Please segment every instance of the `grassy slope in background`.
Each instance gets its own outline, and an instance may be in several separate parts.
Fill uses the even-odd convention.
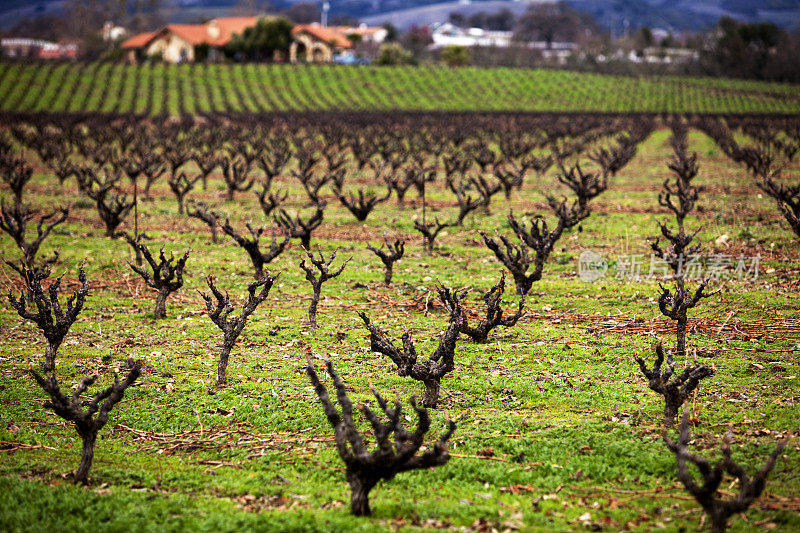
[[[218,112],[248,112],[308,110],[569,111],[729,113],[800,113],[800,86],[741,80],[670,77],[626,77],[541,69],[414,67],[410,66],[386,67],[319,65],[196,64],[135,66],[93,63],[0,63],[0,110],[34,112],[57,111],[153,114],[188,114]]]

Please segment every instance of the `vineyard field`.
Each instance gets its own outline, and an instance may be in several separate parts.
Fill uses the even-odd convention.
[[[66,63],[10,69],[28,81],[5,96],[30,112],[1,114],[0,129],[0,470],[0,531],[276,531],[369,532],[706,531],[800,532],[800,434],[796,420],[800,368],[800,115],[370,111],[290,111],[302,94],[317,94],[307,109],[334,108],[346,93],[315,93],[321,72],[356,72],[343,69],[272,69],[298,73],[291,94],[246,90],[264,72],[254,65],[190,67],[196,78],[169,76],[184,70],[160,65],[148,79],[132,69],[97,62],[79,71]],[[115,116],[132,99],[135,112],[159,114],[185,111],[196,116]],[[70,112],[44,113],[48,97]],[[415,88],[420,100],[442,82]]]
[[[0,63],[0,110],[10,112],[99,112],[113,114],[166,115],[190,115],[208,113],[242,113],[288,111],[386,111],[390,110],[433,111],[551,111],[792,114],[800,112],[800,86],[738,80],[666,77],[625,77],[552,70],[495,69],[398,66],[390,67],[319,65],[195,64],[173,65],[129,65],[81,62],[56,64]]]

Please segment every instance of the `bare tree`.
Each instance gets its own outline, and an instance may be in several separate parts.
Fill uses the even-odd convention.
[[[291,151],[288,143],[284,138],[277,137],[272,139],[261,153],[257,161],[258,165],[265,173],[265,178],[264,189],[269,190],[272,182],[283,170],[291,158]]]
[[[204,299],[209,317],[223,331],[223,345],[219,355],[217,374],[217,386],[227,385],[227,367],[231,350],[247,323],[247,319],[268,296],[271,288],[280,274],[273,277],[268,273],[266,278],[248,284],[248,297],[238,317],[227,319],[228,315],[235,310],[226,291],[225,296],[215,287],[213,276],[207,276],[206,281],[216,301],[216,305],[210,296],[200,292],[200,296]],[[256,290],[260,287],[261,291],[256,295]]]
[[[493,166],[492,173],[498,180],[504,192],[506,199],[510,199],[513,189],[522,187],[528,168],[526,163],[518,164],[513,161],[497,163]]]
[[[114,238],[117,236],[116,229],[124,220],[130,212],[134,205],[135,201],[127,202],[127,195],[121,194],[110,193],[96,199],[96,206],[101,219],[106,227],[106,236]]]
[[[487,342],[489,333],[498,326],[510,327],[514,326],[523,315],[524,297],[520,297],[516,314],[505,316],[500,304],[502,303],[502,298],[505,288],[505,274],[502,272],[500,281],[482,296],[486,306],[486,317],[479,320],[475,327],[469,326],[467,313],[464,311],[462,322],[460,328],[460,332],[467,335],[477,342],[483,343]],[[452,301],[448,304],[452,307]]]
[[[328,138],[321,150],[321,154],[327,165],[327,170],[329,173],[333,173],[343,169],[348,161],[348,155],[346,149],[346,143],[341,142],[342,139]]]
[[[202,202],[191,201],[186,212],[188,216],[199,219],[208,225],[210,229],[213,243],[217,244],[217,228],[218,222],[221,217],[219,213],[210,209],[208,205]]]
[[[78,169],[78,176],[79,185],[95,203],[98,213],[106,228],[106,236],[114,238],[116,234],[116,229],[124,220],[135,205],[135,201],[127,202],[127,195],[112,192],[121,178],[120,170],[110,171],[104,168],[101,173],[89,166],[85,166]]]
[[[318,245],[317,252],[320,258],[316,258],[312,252],[305,248],[304,251],[312,265],[307,265],[304,258],[301,260],[300,267],[305,273],[306,278],[312,286],[313,293],[308,312],[310,327],[317,328],[317,309],[320,298],[322,284],[327,281],[340,275],[352,257],[345,260],[339,268],[330,272],[330,267],[334,260],[339,249],[334,250],[329,258],[326,261]]]
[[[281,194],[280,192],[268,192],[268,188],[262,188],[261,192],[255,192],[262,210],[265,216],[269,217],[275,209],[279,208],[285,201],[289,193],[285,191]]]
[[[464,179],[467,172],[473,167],[474,159],[459,151],[454,151],[442,157],[442,162],[444,166],[445,175],[448,182],[453,181],[456,175],[457,175]]]
[[[178,204],[178,214],[184,214],[184,198],[194,187],[197,182],[200,178],[200,175],[190,179],[184,172],[180,172],[177,176],[173,175],[169,178],[168,183],[171,190],[175,196]]]
[[[146,200],[152,200],[150,192],[151,188],[164,174],[167,170],[167,162],[163,154],[155,152],[149,152],[142,155],[140,161],[140,167],[145,177],[145,184],[143,193]]]
[[[662,291],[658,299],[659,308],[663,315],[676,322],[676,354],[683,357],[686,353],[686,336],[688,321],[688,310],[693,308],[699,303],[701,299],[710,297],[713,293],[709,294],[704,292],[707,285],[706,280],[699,283],[693,294],[690,285],[681,277],[674,294],[667,288],[659,284]]]
[[[106,168],[95,167],[88,162],[83,165],[76,167],[76,181],[80,190],[92,199],[106,194],[113,189],[122,177],[121,170],[117,169],[112,171]]]
[[[306,205],[318,205],[325,202],[320,197],[320,192],[324,186],[332,182],[342,184],[344,176],[344,170],[336,173],[324,173],[316,176],[312,174],[304,177],[299,177],[308,197],[310,202]]]
[[[541,279],[545,263],[564,230],[573,227],[590,215],[588,209],[580,207],[577,201],[567,208],[566,199],[560,202],[551,197],[547,200],[559,220],[552,230],[543,216],[533,217],[529,228],[524,222],[519,223],[514,216],[513,211],[508,214],[508,223],[520,241],[519,247],[507,238],[497,234],[505,249],[499,243],[482,232],[484,243],[509,270],[514,278],[518,294],[527,294],[533,283]],[[533,271],[528,274],[528,268],[533,264]],[[533,259],[529,254],[528,249],[533,250]]]
[[[545,262],[565,230],[572,228],[590,215],[589,201],[605,191],[608,185],[608,176],[604,173],[584,172],[577,163],[574,167],[561,167],[558,180],[572,190],[576,197],[568,207],[566,196],[560,201],[552,196],[547,197],[548,204],[558,219],[556,226],[551,229],[542,215],[534,216],[529,229],[524,223],[518,223],[511,212],[508,217],[509,224],[520,241],[519,247],[506,237],[497,234],[505,249],[499,243],[482,232],[485,244],[509,270],[514,278],[518,294],[527,294],[533,283],[541,279]],[[528,275],[527,270],[533,264],[533,271]],[[527,249],[533,250],[533,258]]]
[[[133,263],[129,263],[130,268],[142,277],[146,283],[157,291],[153,314],[155,319],[161,319],[166,318],[166,300],[170,294],[180,289],[183,285],[183,276],[185,264],[192,249],[188,249],[176,262],[172,253],[168,259],[164,252],[164,245],[160,250],[158,263],[153,257],[147,246],[138,240],[132,239],[130,243],[140,252],[150,267],[151,272]]]
[[[486,180],[482,174],[480,174],[475,177],[468,178],[470,183],[481,197],[480,204],[484,209],[485,214],[489,214],[489,207],[492,197],[503,189],[501,182],[491,183]]]
[[[351,512],[357,516],[367,516],[371,514],[369,503],[369,492],[381,479],[390,480],[399,473],[420,469],[427,469],[445,464],[449,459],[447,443],[457,427],[452,420],[448,420],[448,429],[431,448],[417,455],[424,442],[425,434],[430,430],[430,417],[425,407],[418,407],[415,398],[411,398],[410,403],[418,417],[418,425],[413,433],[404,428],[402,406],[398,399],[392,407],[376,390],[371,389],[381,409],[389,420],[385,423],[365,405],[357,405],[371,425],[378,449],[368,451],[367,444],[359,433],[353,418],[353,405],[347,395],[345,383],[334,370],[331,361],[326,361],[327,369],[333,380],[338,402],[342,409],[341,415],[331,402],[326,388],[319,379],[310,361],[306,370],[322,405],[326,416],[333,428],[338,452],[346,467],[346,477],[351,490]]]
[[[604,170],[597,172],[592,172],[584,171],[578,163],[571,167],[561,165],[559,173],[557,177],[558,181],[572,190],[576,197],[576,204],[584,211],[589,212],[588,204],[593,199],[608,189],[608,180],[609,174]]]
[[[530,168],[534,170],[538,178],[541,178],[544,174],[554,163],[554,159],[552,155],[548,154],[546,155],[537,156],[535,155],[531,155],[528,157]]]
[[[112,163],[115,166],[122,169],[128,178],[129,182],[136,187],[139,178],[142,174],[142,163],[134,157],[129,157],[129,154],[119,153],[114,159]]]
[[[56,177],[61,185],[71,176],[76,172],[75,165],[71,158],[74,148],[72,144],[67,140],[59,136],[59,138],[50,138],[46,139],[39,153],[42,160]]]
[[[216,168],[220,165],[220,160],[215,151],[199,151],[192,154],[192,159],[196,164],[200,171],[200,179],[202,182],[203,191],[207,189],[207,183],[208,177],[213,171]]]
[[[424,197],[426,185],[435,181],[437,176],[436,170],[432,170],[421,167],[415,166],[410,167],[409,172],[409,178],[417,191],[420,197]]]
[[[314,168],[321,158],[316,152],[317,146],[313,143],[299,144],[295,155],[297,162],[297,169],[292,171],[292,175],[302,184],[309,198],[313,204],[320,204],[319,192],[325,184],[331,180],[335,173],[320,173],[315,177]]]
[[[351,191],[346,197],[339,188],[335,189],[335,193],[340,202],[349,210],[358,221],[364,221],[375,207],[379,204],[387,200],[391,195],[392,189],[388,185],[386,195],[382,196],[372,193],[365,194],[363,189],[358,188],[358,199]]]
[[[423,235],[425,248],[428,253],[433,253],[436,238],[442,230],[453,225],[454,224],[446,222],[441,224],[436,216],[433,223],[425,223],[415,219],[414,222],[414,229]]]
[[[12,157],[10,153],[4,153],[0,145],[0,178],[10,187],[16,203],[21,203],[24,189],[32,177],[33,168],[25,163],[23,159]]]
[[[770,132],[759,132],[766,137],[756,136],[760,145],[750,146],[739,146],[728,126],[719,120],[708,118],[706,119],[695,119],[695,123],[707,134],[712,137],[725,154],[737,162],[743,163],[752,174],[759,188],[772,198],[796,235],[800,238],[800,184],[790,186],[779,182],[783,168],[791,162],[797,153],[800,146],[797,135],[794,136],[794,142],[786,142]],[[750,134],[760,133],[751,131]]]
[[[398,207],[403,208],[405,195],[407,191],[413,184],[412,178],[414,170],[412,169],[406,169],[402,174],[398,176],[394,174],[385,175],[384,179],[390,189],[396,194]]]
[[[759,188],[772,198],[796,235],[800,238],[800,184],[792,186],[787,185],[777,182],[773,174],[764,174],[756,184]]]
[[[454,355],[456,344],[460,330],[462,310],[460,300],[463,295],[459,293],[458,298],[452,298],[453,305],[448,309],[450,315],[449,324],[437,348],[427,360],[419,363],[416,350],[408,332],[404,333],[402,337],[403,349],[397,348],[389,339],[386,334],[373,325],[364,312],[358,312],[370,333],[371,350],[389,357],[398,369],[398,376],[408,376],[415,380],[422,381],[425,386],[425,392],[423,398],[423,407],[434,408],[438,400],[441,379],[454,369]],[[440,288],[439,295],[443,302],[447,302],[448,298],[444,293],[444,289]]]
[[[678,442],[671,441],[665,430],[663,436],[666,446],[676,455],[678,478],[687,490],[699,503],[711,520],[711,533],[723,533],[727,530],[729,518],[738,513],[744,513],[757,498],[763,493],[768,477],[787,442],[780,441],[765,463],[751,479],[742,466],[733,461],[730,447],[732,432],[728,430],[721,448],[723,458],[714,465],[704,457],[691,453],[688,447],[690,440],[688,410],[684,410]],[[738,492],[732,499],[723,500],[719,489],[725,474],[732,476],[738,481]],[[701,485],[696,481],[690,470],[690,464],[695,464],[701,476]]]
[[[9,290],[9,299],[12,306],[22,318],[34,322],[42,332],[48,344],[45,354],[45,359],[43,369],[48,372],[55,370],[55,360],[57,351],[82,309],[89,289],[89,285],[83,267],[79,267],[79,279],[81,286],[67,301],[65,310],[58,301],[58,293],[62,277],[57,278],[47,289],[47,295],[41,284],[42,280],[47,279],[50,274],[50,269],[46,267],[42,269],[33,270],[22,265],[23,277],[27,285],[28,292],[37,308],[36,314],[28,310],[24,294],[20,294],[19,300]]]
[[[617,137],[618,143],[607,148],[601,147],[588,155],[589,158],[602,167],[604,172],[613,176],[627,164],[635,155],[637,142],[629,136],[621,135]]]
[[[188,138],[183,132],[171,128],[166,131],[161,141],[164,147],[163,154],[169,164],[170,175],[174,176],[178,174],[179,169],[192,159],[193,154],[190,150],[190,145],[193,141]]]
[[[368,243],[367,249],[371,251],[378,256],[385,266],[385,273],[384,282],[387,286],[391,284],[394,263],[402,258],[404,254],[404,247],[405,241],[400,239],[395,239],[392,244],[386,234],[384,236],[384,244],[382,244],[377,249]],[[383,250],[385,244],[387,250]]]
[[[324,216],[324,210],[327,204],[324,202],[315,205],[315,212],[305,221],[301,218],[299,213],[292,217],[281,207],[275,217],[276,224],[284,228],[291,238],[299,238],[303,248],[310,249],[311,233],[322,224]]]
[[[371,158],[377,153],[377,146],[374,137],[368,134],[364,135],[356,134],[350,140],[350,146],[358,171],[363,170],[367,164],[371,162]]]
[[[447,186],[456,197],[459,208],[459,212],[454,225],[462,226],[464,220],[469,213],[478,209],[482,204],[481,200],[475,199],[470,195],[467,192],[471,185],[461,180],[456,184],[454,180],[447,180]]]
[[[320,183],[319,188],[326,183],[330,183],[335,194],[343,190],[347,175],[347,168],[339,168],[338,170],[326,173],[324,178]],[[318,199],[313,201],[318,201]]]
[[[288,234],[282,241],[278,242],[276,235],[276,228],[272,227],[272,239],[270,247],[268,251],[262,252],[260,245],[260,238],[266,228],[253,228],[249,222],[245,224],[251,235],[250,239],[243,236],[234,229],[230,224],[227,218],[222,228],[223,232],[230,236],[236,243],[246,251],[250,258],[254,268],[254,276],[257,281],[263,278],[263,266],[276,258],[283,252],[290,241],[291,237]]]
[[[665,401],[664,416],[664,424],[669,425],[674,425],[679,409],[698,387],[700,380],[714,375],[715,369],[698,364],[695,354],[694,364],[685,368],[678,376],[674,374],[675,364],[670,350],[667,355],[667,364],[662,373],[661,368],[664,361],[663,345],[659,342],[656,346],[656,357],[652,369],[647,369],[644,359],[636,355],[635,359],[639,366],[642,373],[647,380],[650,389],[663,396]]]
[[[145,240],[150,238],[146,233],[142,232],[135,235],[132,235],[127,232],[123,234],[126,241],[131,247],[134,251],[135,259],[135,264],[140,267],[144,264],[144,259],[141,251],[138,244]]]
[[[497,160],[497,154],[494,153],[487,142],[481,139],[472,143],[467,147],[468,153],[467,155],[471,156],[480,169],[481,174],[486,172],[487,168],[493,165]]]
[[[551,49],[553,41],[564,41],[573,42],[585,37],[593,35],[598,35],[600,31],[594,18],[587,13],[578,12],[567,4],[555,3],[529,4],[525,12],[521,13],[516,19],[513,38],[521,42],[544,41],[548,50]]]
[[[262,143],[252,138],[252,136],[243,130],[239,129],[237,130],[232,130],[233,136],[228,142],[231,148],[231,153],[235,154],[241,158],[245,163],[247,168],[250,169],[256,161],[262,154]]]
[[[692,180],[698,175],[698,167],[696,163],[696,153],[687,153],[686,126],[677,122],[673,127],[673,135],[671,139],[675,155],[669,166],[675,176],[675,184],[671,185],[668,178],[663,185],[664,191],[659,194],[658,200],[660,205],[672,211],[677,223],[677,231],[670,230],[666,222],[658,222],[662,235],[669,243],[669,247],[661,247],[659,238],[650,244],[655,256],[665,261],[672,271],[676,286],[674,293],[662,286],[659,298],[659,308],[664,315],[676,322],[676,355],[683,357],[686,353],[687,310],[695,307],[702,299],[713,295],[704,292],[708,281],[700,281],[693,293],[685,275],[685,266],[689,258],[699,252],[700,244],[691,245],[699,229],[693,233],[687,233],[684,224],[685,217],[693,211],[701,188],[692,185]]]
[[[48,214],[44,214],[40,216],[36,227],[37,237],[29,242],[26,237],[27,224],[36,215],[27,207],[20,203],[16,203],[11,207],[4,202],[0,202],[0,228],[10,236],[21,250],[23,255],[23,263],[30,268],[34,268],[37,253],[41,245],[54,228],[65,221],[69,213],[69,208],[59,208]],[[54,263],[58,256],[57,252],[55,258],[45,260],[44,264]]]
[[[248,179],[250,168],[246,161],[234,158],[224,156],[220,158],[220,164],[224,180],[226,184],[226,201],[233,201],[236,192],[246,192],[253,186],[254,182],[252,179]]]
[[[89,471],[92,465],[98,432],[104,427],[114,406],[122,400],[126,389],[133,385],[140,376],[143,362],[137,359],[132,365],[125,380],[120,382],[118,373],[115,373],[114,384],[99,392],[89,400],[82,400],[81,395],[97,381],[98,375],[86,376],[80,381],[71,397],[66,396],[61,392],[54,373],[45,379],[32,368],[30,372],[37,383],[49,396],[50,400],[44,403],[44,407],[51,409],[56,415],[73,424],[82,441],[82,452],[80,464],[74,475],[75,483],[86,483]]]
[[[517,236],[520,241],[518,246],[503,234],[495,233],[500,242],[499,242],[488,236],[485,232],[481,232],[485,245],[494,253],[497,258],[510,272],[515,280],[516,290],[517,294],[524,295],[529,291],[534,281],[538,281],[536,271],[529,276],[527,273],[528,269],[532,262],[526,245],[523,239]],[[541,271],[538,275],[540,280]]]

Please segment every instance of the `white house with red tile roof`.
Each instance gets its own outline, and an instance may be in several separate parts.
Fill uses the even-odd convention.
[[[293,41],[290,47],[290,62],[311,62],[320,63],[333,62],[333,55],[352,48],[353,44],[344,33],[333,27],[325,27],[317,23],[296,25],[292,30]]]
[[[204,24],[170,24],[154,32],[143,33],[132,37],[122,43],[121,47],[128,51],[128,57],[134,63],[137,58],[161,54],[163,60],[171,63],[190,62],[195,61],[195,48],[200,45],[205,45],[209,47],[209,58],[213,60],[224,46],[231,40],[234,34],[241,34],[246,28],[255,26],[260,17],[225,17],[214,19]]]
[[[234,34],[241,34],[246,28],[255,26],[260,17],[226,17],[214,19],[204,24],[169,24],[156,31],[135,35],[122,43],[121,47],[128,52],[128,60],[133,63],[144,58],[160,54],[164,61],[172,63],[193,62],[196,58],[196,47],[203,45],[208,46],[208,59],[217,61],[221,56],[222,48],[229,43]],[[347,36],[354,34],[360,35],[365,42],[382,42],[386,35],[386,29],[362,26],[356,27],[323,27],[319,23],[295,25],[292,30],[293,41],[290,47],[290,61],[295,62],[332,62],[334,54],[353,48],[353,44]]]

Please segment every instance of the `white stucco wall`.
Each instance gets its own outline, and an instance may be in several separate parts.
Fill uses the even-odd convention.
[[[177,63],[185,61],[194,61],[194,46],[176,35],[169,34],[153,41],[147,49],[147,55],[153,55],[160,52],[164,61],[171,63]]]

